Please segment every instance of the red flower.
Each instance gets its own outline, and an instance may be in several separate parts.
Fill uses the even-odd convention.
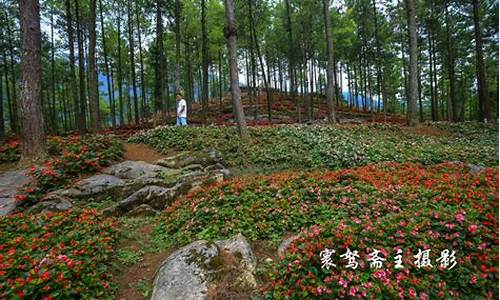
[[[22,299],[23,297],[24,299],[24,295],[25,296],[23,291],[21,290],[20,289],[17,293],[17,296]]]
[[[473,234],[477,231],[478,227],[477,225],[473,224],[474,225],[470,225],[468,228],[469,232],[471,232]]]
[[[48,281],[50,278],[50,273],[47,271],[41,275],[40,278],[45,281]]]

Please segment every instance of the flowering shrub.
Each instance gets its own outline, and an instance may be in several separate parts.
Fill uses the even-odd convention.
[[[115,241],[116,235],[115,224],[113,220],[104,218],[94,210],[72,211],[34,215],[25,215],[21,214],[0,218],[0,298],[5,299],[103,299],[112,299],[111,277],[108,263]]]
[[[11,139],[13,140],[6,141],[4,145],[0,145],[0,164],[5,163],[9,163],[18,161],[20,157],[19,140],[15,139]]]
[[[91,136],[85,137],[75,136],[66,138],[54,137],[49,140],[49,153],[53,156],[43,165],[38,167],[32,166],[29,173],[35,178],[35,182],[26,187],[22,192],[17,195],[17,199],[22,202],[20,206],[26,206],[35,202],[44,194],[50,191],[60,188],[70,180],[82,174],[86,174],[94,172],[100,168],[110,165],[112,161],[119,159],[123,153],[123,149],[121,143],[112,137],[96,136]]]
[[[476,174],[470,174],[466,165],[447,163],[431,166],[424,166],[412,163],[385,163],[334,172],[294,174],[287,173],[264,177],[252,177],[219,184],[206,191],[193,194],[186,200],[179,200],[168,208],[161,224],[156,229],[157,238],[168,245],[181,244],[200,238],[215,239],[225,238],[240,232],[252,240],[278,240],[287,234],[311,228],[292,244],[284,258],[277,262],[264,281],[270,283],[263,291],[265,298],[280,299],[284,298],[325,299],[364,296],[370,298],[378,298],[385,294],[388,298],[433,298],[440,297],[463,298],[465,294],[483,298],[498,298],[498,169],[488,168]],[[457,265],[451,270],[440,269],[436,261],[438,253],[446,249],[456,251]],[[361,258],[358,270],[346,269],[340,257],[347,249],[358,250]],[[417,250],[431,249],[433,269],[417,268],[414,263]],[[380,269],[372,269],[365,260],[367,251],[380,250],[387,263]],[[336,249],[337,257],[332,258],[337,267],[329,270],[322,269],[319,254],[325,248]],[[400,271],[394,269],[394,256],[397,249],[401,249],[405,268]]]
[[[385,161],[403,162],[407,161],[432,164],[448,161],[459,161],[488,166],[498,165],[498,128],[471,123],[445,126],[440,124],[444,132],[444,136],[436,136],[415,134],[401,126],[380,124],[352,126],[285,126],[249,128],[251,138],[248,143],[237,143],[238,136],[236,127],[210,127],[204,128],[182,127],[161,127],[140,133],[130,139],[133,142],[141,142],[149,144],[166,153],[173,148],[180,150],[200,150],[208,148],[215,148],[223,154],[226,164],[239,167],[252,166],[273,169],[280,167],[302,169],[314,169],[321,168],[338,169]]]

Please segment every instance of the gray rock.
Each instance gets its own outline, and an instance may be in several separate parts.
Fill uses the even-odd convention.
[[[192,243],[172,253],[160,266],[155,275],[151,300],[195,300],[204,299],[208,290],[209,284],[212,279],[214,260],[216,260],[219,254],[217,246],[213,243],[202,240]]]
[[[117,177],[109,175],[103,174],[98,174],[85,179],[78,181],[71,189],[57,191],[56,193],[62,196],[75,199],[78,198],[88,198],[90,197],[97,201],[103,200],[107,197],[120,197],[125,190],[127,186],[127,182]]]
[[[228,180],[232,178],[232,174],[230,170],[223,168],[225,169],[216,170],[215,173],[223,174],[222,175],[224,180]]]
[[[178,186],[171,188],[166,188],[158,186],[146,186],[133,193],[133,194],[118,203],[115,210],[115,215],[121,215],[125,214],[130,211],[142,204],[147,204],[155,209],[162,209],[168,204],[176,198],[178,190]]]
[[[218,163],[208,166],[204,169],[206,172],[216,170],[221,170],[226,168],[220,163]]]
[[[213,243],[202,240],[194,242],[176,251],[165,260],[156,272],[153,285],[152,300],[183,300],[206,299],[208,288],[213,287],[217,288],[221,278],[220,274],[231,270],[235,271],[239,274],[234,278],[233,283],[243,288],[253,288],[257,287],[254,275],[256,264],[256,258],[247,239],[243,235],[239,234],[229,239],[217,241]],[[229,254],[237,259],[233,259],[225,260],[223,254]]]
[[[17,170],[15,171],[11,171],[0,174],[0,216],[4,216],[9,214],[13,212],[17,206],[16,198],[15,197],[19,189],[32,181],[32,177],[27,175],[27,170]]]
[[[103,173],[115,176],[126,179],[154,178],[156,178],[162,173],[167,176],[179,172],[162,166],[150,164],[142,161],[125,161],[109,167],[103,170]]]
[[[227,240],[222,240],[214,241],[221,251],[226,251],[238,258],[245,266],[253,272],[255,270],[257,261],[250,244],[246,238],[240,233]]]
[[[479,173],[485,169],[484,167],[471,164],[468,164],[469,169],[469,173],[473,175],[475,175]]]
[[[203,170],[203,166],[200,164],[191,164],[193,165],[188,165],[182,168],[184,172],[185,171],[199,171]]]
[[[150,206],[146,204],[141,204],[124,215],[131,217],[137,217],[142,216],[140,217],[147,216],[154,216],[158,214],[158,211],[157,211]]]
[[[222,161],[222,158],[220,152],[213,150],[209,150],[207,151],[184,151],[179,153],[162,159],[156,162],[156,164],[169,168],[179,169],[191,165],[198,164],[206,167]]]
[[[68,210],[73,207],[72,202],[68,198],[56,193],[50,193],[42,199],[42,201],[29,208],[26,212],[27,213],[52,212],[58,212]]]
[[[285,254],[291,243],[300,237],[299,235],[294,235],[282,241],[278,247],[278,256],[281,257],[285,256]]]

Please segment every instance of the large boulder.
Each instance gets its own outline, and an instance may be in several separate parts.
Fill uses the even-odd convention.
[[[14,171],[11,171],[0,174],[0,216],[4,216],[9,214],[13,212],[16,208],[17,204],[15,196],[20,188],[25,185],[32,181],[32,177],[28,176],[26,170],[18,170]]]
[[[154,209],[159,210],[163,209],[166,205],[171,203],[177,195],[179,188],[180,187],[176,186],[171,188],[166,188],[158,186],[147,186],[138,190],[129,196],[125,199],[119,202],[114,206],[106,210],[106,214],[111,215],[116,215],[118,216],[123,215],[143,204],[146,204]]]
[[[49,193],[39,202],[27,209],[26,213],[52,212],[58,212],[67,210],[73,207],[73,205],[70,199],[58,193]]]
[[[54,194],[73,199],[85,199],[92,198],[96,201],[102,200],[108,197],[119,198],[122,196],[127,186],[127,182],[115,176],[103,174],[99,174],[79,181],[70,189],[54,191]]]
[[[208,290],[210,281],[213,274],[219,252],[217,246],[213,243],[207,241],[201,240],[192,243],[172,253],[160,266],[155,275],[151,300],[193,300],[204,299]]]
[[[256,266],[256,260],[250,245],[244,236],[240,234],[229,239],[212,242],[202,240],[194,242],[172,253],[160,266],[156,272],[153,285],[152,300],[191,300],[206,299],[208,290],[217,290],[217,286],[229,275],[231,283],[245,289],[254,289],[256,285],[254,274]]]
[[[125,161],[109,167],[103,170],[103,173],[115,176],[126,179],[138,179],[157,178],[163,176],[167,176],[175,174],[179,172],[178,170],[175,170],[161,166],[147,163],[142,161]]]

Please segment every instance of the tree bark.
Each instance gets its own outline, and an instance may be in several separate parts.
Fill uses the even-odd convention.
[[[447,64],[449,84],[450,91],[447,103],[448,105],[448,122],[457,121],[456,100],[457,102],[456,93],[456,87],[455,64],[455,58],[452,39],[452,29],[451,18],[448,5],[448,1],[445,1],[444,6],[446,21],[446,33],[447,55]]]
[[[181,50],[181,34],[180,30],[181,18],[181,5],[180,0],[175,0],[174,7],[175,29],[175,59],[174,82],[174,93],[178,93],[181,92],[180,81],[180,68],[181,60],[180,56]]]
[[[111,118],[112,128],[115,129],[116,127],[116,120],[115,113],[114,100],[112,96],[111,79],[108,61],[108,57],[106,44],[105,31],[103,12],[102,0],[99,0],[100,21],[101,25],[102,44],[103,50],[102,48],[104,59],[104,64],[107,83],[108,99],[110,107]]]
[[[41,36],[39,6],[38,0],[20,0],[21,28],[22,36],[21,77],[21,98],[22,120],[22,136],[23,138],[21,164],[25,164],[33,162],[42,162],[48,156],[47,152],[46,139],[42,112],[41,108],[42,86],[42,81],[41,74],[42,70],[41,59]]]
[[[13,122],[11,122],[13,132],[18,133],[20,132],[19,124],[18,119],[19,121],[18,105],[17,92],[16,75],[15,70],[14,49],[13,34],[12,29],[10,25],[10,21],[6,18],[6,26],[8,37],[8,43],[10,58],[10,70],[12,82],[12,93],[11,104],[12,112],[11,110],[12,115],[11,120],[12,118]]]
[[[286,9],[286,13],[287,25],[286,29],[288,33],[288,57],[290,88],[290,94],[292,99],[295,99],[296,95],[296,80],[295,67],[294,50],[293,35],[293,31],[291,22],[290,1],[286,0],[285,3]],[[297,111],[299,111],[299,105],[296,101]]]
[[[142,46],[141,29],[139,15],[140,17],[139,11],[140,13],[138,1],[135,2],[136,21],[138,40],[139,55],[140,73],[141,95],[141,105],[142,115],[146,117],[149,113],[148,108],[146,101],[146,92],[144,72],[144,62],[143,57]]]
[[[122,65],[121,42],[121,19],[119,16],[117,19],[118,24],[117,25],[117,37],[118,49],[117,76],[118,86],[119,108],[119,116],[120,126],[123,126],[125,123],[124,109],[123,88],[123,78]]]
[[[98,83],[95,52],[96,46],[96,0],[89,0],[89,39],[88,52],[89,90],[90,114],[90,126],[92,132],[96,132],[100,129],[99,114],[99,106]]]
[[[80,5],[79,0],[75,0],[75,13],[77,18],[76,23],[77,21],[77,37],[78,49],[79,71],[79,93],[80,91],[79,99],[79,108],[80,106],[79,112],[83,121],[83,130],[80,132],[83,133],[86,131],[86,109],[85,76],[85,64],[84,60],[83,37],[83,32],[81,22],[82,19],[80,11]]]
[[[156,56],[157,62],[155,65],[155,110],[158,112],[164,109],[163,101],[164,102],[165,81],[164,77],[165,67],[163,43],[163,21],[162,14],[163,0],[157,0],[156,3]]]
[[[480,23],[480,15],[479,0],[472,0],[473,6],[474,29],[476,50],[476,69],[478,84],[478,91],[480,107],[479,111],[480,119],[485,122],[489,122],[491,117],[490,106],[490,102],[487,87],[487,82],[485,69],[484,62],[484,57],[482,43],[482,35]]]
[[[323,0],[323,15],[324,19],[326,36],[327,52],[328,62],[327,71],[327,75],[328,85],[326,93],[327,98],[328,116],[328,123],[336,123],[335,108],[333,101],[334,93],[335,86],[334,85],[335,80],[334,77],[334,65],[333,42],[331,24],[330,16],[329,11],[329,0]]]
[[[209,58],[208,55],[208,36],[206,20],[206,0],[201,0],[201,18],[202,40],[202,114],[203,124],[205,127],[208,123],[207,117],[208,113],[208,63]]]
[[[130,75],[132,86],[133,92],[132,90],[133,95],[134,107],[134,115],[135,125],[139,124],[139,109],[137,91],[136,81],[135,60],[135,48],[134,44],[133,27],[132,0],[128,0],[128,8],[127,12],[128,18],[128,29],[129,47],[130,69]]]
[[[407,111],[408,115],[407,120],[407,124],[410,126],[415,126],[418,122],[417,110],[418,86],[418,80],[417,57],[417,41],[416,24],[414,4],[414,0],[406,0],[407,2],[408,31],[410,43],[410,69],[409,90],[408,107]]]
[[[234,15],[233,0],[225,0],[226,22],[224,30],[224,34],[227,40],[228,55],[229,61],[231,91],[234,116],[238,125],[238,129],[240,136],[243,140],[247,140],[249,136],[247,128],[243,109],[241,103],[241,94],[239,84],[239,74],[237,60],[237,29]]]

